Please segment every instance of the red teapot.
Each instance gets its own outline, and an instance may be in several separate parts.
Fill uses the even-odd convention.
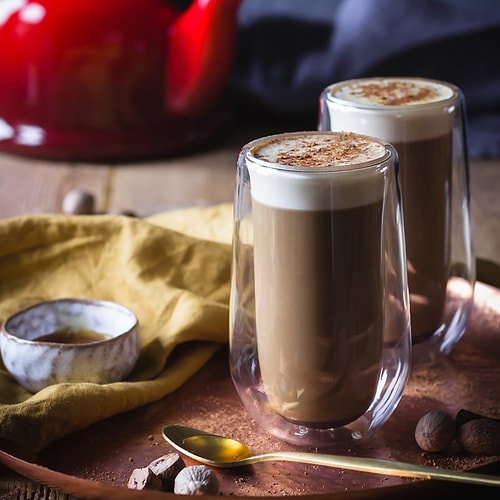
[[[41,0],[0,0],[0,151],[59,160],[122,160],[163,155],[181,151],[210,139],[223,123],[225,114],[222,101],[233,57],[240,0],[194,0],[184,9],[178,0]]]

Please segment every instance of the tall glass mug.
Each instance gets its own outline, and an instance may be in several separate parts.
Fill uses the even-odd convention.
[[[239,155],[234,210],[233,257],[230,310],[230,370],[237,392],[252,417],[269,432],[288,442],[324,448],[339,442],[349,442],[371,437],[386,421],[398,405],[407,381],[411,356],[411,337],[403,222],[395,170],[397,154],[391,146],[372,138],[355,134],[311,131],[276,135],[256,140],[243,147]]]
[[[319,126],[321,130],[348,131],[375,136],[392,144],[399,154],[399,172],[405,224],[408,279],[409,284],[413,343],[413,364],[421,366],[447,355],[463,335],[472,309],[475,278],[475,266],[472,249],[469,204],[469,173],[463,96],[458,88],[448,83],[426,79],[393,77],[395,78],[370,78],[345,81],[327,87],[321,94]]]

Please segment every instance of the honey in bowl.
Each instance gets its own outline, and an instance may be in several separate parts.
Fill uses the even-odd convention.
[[[60,383],[88,383],[105,384],[120,381],[127,377],[134,367],[140,354],[141,345],[139,331],[138,318],[131,310],[117,303],[103,300],[70,298],[61,298],[53,300],[39,302],[18,311],[5,319],[0,328],[0,344],[3,364],[20,385],[29,391],[36,392],[50,385]]]
[[[96,342],[111,338],[111,335],[101,333],[91,330],[65,327],[48,334],[45,334],[34,339],[36,342],[47,342],[63,344],[82,344]]]

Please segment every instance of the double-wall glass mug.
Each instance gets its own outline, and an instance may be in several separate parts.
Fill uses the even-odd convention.
[[[234,205],[233,259],[231,283],[229,365],[234,385],[244,405],[255,421],[270,433],[289,443],[320,448],[365,441],[373,436],[394,412],[402,396],[409,374],[411,355],[411,333],[403,220],[396,174],[397,154],[391,146],[373,138],[355,134],[308,131],[280,134],[258,139],[244,146],[239,154]]]
[[[374,136],[393,145],[399,155],[399,175],[404,217],[413,345],[413,366],[423,366],[436,361],[449,354],[465,332],[472,308],[475,279],[475,262],[473,257],[470,216],[469,170],[467,148],[464,99],[460,90],[449,83],[420,78],[393,77],[389,78],[369,78],[344,81],[328,86],[320,96],[319,130],[347,131]]]

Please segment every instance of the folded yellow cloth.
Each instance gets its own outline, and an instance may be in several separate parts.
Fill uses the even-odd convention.
[[[35,452],[63,436],[107,417],[159,399],[175,390],[205,364],[221,345],[228,340],[228,311],[230,279],[232,205],[224,204],[211,207],[179,210],[144,219],[103,215],[88,216],[32,215],[0,221],[0,321],[19,309],[37,301],[65,297],[83,297],[115,301],[132,309],[140,319],[141,353],[134,371],[125,381],[111,384],[62,384],[54,385],[33,394],[20,387],[0,363],[0,439]]]

